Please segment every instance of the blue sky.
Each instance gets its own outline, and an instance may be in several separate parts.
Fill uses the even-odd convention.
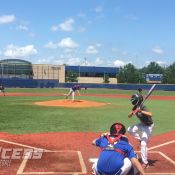
[[[30,61],[37,64],[58,64],[100,66],[122,66],[126,64],[131,63],[138,67],[142,67],[148,65],[152,60],[163,66],[167,66],[171,64],[175,61],[175,13],[174,9],[175,5],[175,0],[1,0],[0,11],[0,59],[13,58],[18,58]]]

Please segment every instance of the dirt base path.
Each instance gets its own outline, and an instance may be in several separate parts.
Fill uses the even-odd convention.
[[[66,97],[65,96],[64,94],[56,93],[5,93],[6,96],[62,96]],[[88,94],[81,94],[81,96],[92,96],[96,97],[109,98],[130,98],[131,96],[132,95],[124,94],[90,94],[86,93]],[[175,96],[163,96],[153,95],[149,97],[150,99],[155,100],[175,100]],[[4,96],[1,92],[0,95],[0,96]]]
[[[49,133],[31,134],[15,135],[4,133],[0,133],[0,175],[30,175],[42,174],[45,175],[51,174],[64,175],[91,175],[91,168],[92,164],[88,160],[92,158],[97,158],[99,154],[99,149],[91,145],[92,140],[98,137],[99,133],[93,133],[85,132],[81,133],[77,132],[61,132],[57,133]],[[155,136],[151,138],[149,145],[149,158],[150,168],[146,170],[146,174],[151,175],[175,175],[175,131]],[[27,93],[6,93],[6,96],[63,96],[63,94]],[[112,94],[84,94],[84,96],[91,96],[111,98],[130,98],[130,95]],[[175,100],[175,97],[161,96],[151,96],[150,98],[154,100]],[[32,159],[34,158],[29,156],[33,153],[37,153],[42,152],[42,156],[38,159]],[[129,136],[129,140],[134,146],[137,151],[137,142]],[[74,102],[78,104],[86,102]],[[31,150],[26,153],[26,149]],[[16,156],[16,159],[13,157]]]
[[[99,149],[91,145],[92,140],[98,137],[99,133],[94,133],[86,132],[88,133],[72,132],[74,133],[66,132],[60,132],[58,133],[48,133],[32,134],[16,135],[12,135],[5,133],[0,133],[1,160],[0,175],[29,174],[45,174],[43,175],[52,174],[57,174],[62,175],[66,174],[73,175],[91,175],[91,167],[92,165],[88,159],[97,158],[100,151]],[[149,156],[150,168],[146,170],[146,174],[150,174],[167,175],[171,173],[171,175],[175,175],[175,153],[174,149],[175,145],[175,131],[152,137],[149,144]],[[41,158],[37,160],[30,159],[24,160],[22,159],[12,160],[8,166],[6,165],[2,166],[2,152],[4,148],[13,149],[24,149],[28,148],[38,150],[42,149],[44,150],[43,154]],[[130,141],[134,146],[137,150],[137,142],[129,136]],[[8,151],[8,155],[9,153],[12,151]]]

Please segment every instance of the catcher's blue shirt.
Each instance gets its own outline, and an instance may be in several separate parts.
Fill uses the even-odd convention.
[[[130,159],[134,157],[136,157],[135,153],[132,146],[129,144],[126,138],[121,138],[118,142],[113,145],[115,149],[118,149],[122,151],[122,152],[126,154],[126,156],[114,150],[106,150],[104,149],[111,145],[110,144],[105,136],[103,136],[96,140],[96,146],[101,147],[99,148],[103,149],[99,156],[99,158],[97,164],[97,169],[100,173],[104,173],[106,175],[113,175],[118,172],[123,165],[124,163],[124,158],[127,157]]]

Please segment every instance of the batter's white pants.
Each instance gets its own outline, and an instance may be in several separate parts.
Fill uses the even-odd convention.
[[[135,138],[141,142],[141,150],[140,148],[142,161],[145,164],[149,163],[148,162],[147,157],[148,153],[148,149],[147,147],[148,141],[152,133],[154,126],[154,124],[153,124],[149,126],[147,126],[141,123],[128,127],[128,131],[130,135],[131,134]]]
[[[132,167],[132,164],[129,158],[125,158],[124,160],[124,164],[119,171],[115,174],[113,175],[119,175],[117,174],[122,175],[127,175]],[[101,175],[98,173],[97,166],[98,158],[96,162],[94,162],[94,163],[92,167],[92,168],[94,171],[94,175]],[[103,175],[105,175],[104,173]]]

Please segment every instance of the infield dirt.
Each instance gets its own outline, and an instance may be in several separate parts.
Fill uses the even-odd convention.
[[[67,107],[76,108],[91,107],[95,107],[108,105],[108,103],[97,102],[84,100],[77,100],[73,101],[68,99],[63,99],[65,100],[54,100],[48,101],[36,102],[33,104],[44,106],[54,106]]]

